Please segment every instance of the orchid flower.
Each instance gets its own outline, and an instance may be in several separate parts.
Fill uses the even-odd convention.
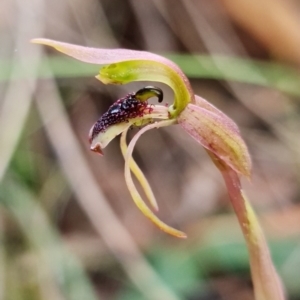
[[[172,88],[174,92],[174,103],[168,107],[161,105],[153,105],[148,103],[148,99],[156,97],[160,103],[163,98],[162,90],[153,86],[147,86],[116,101],[100,118],[91,129],[89,135],[91,150],[103,156],[103,150],[113,138],[121,134],[120,144],[122,153],[125,159],[125,179],[132,198],[140,211],[162,230],[172,235],[182,238],[186,237],[185,233],[169,226],[156,217],[153,211],[158,209],[156,200],[148,182],[132,156],[133,150],[139,137],[148,130],[178,124],[207,151],[212,160],[223,176],[233,208],[237,216],[248,247],[255,296],[257,300],[280,300],[284,299],[283,289],[272,262],[264,236],[254,212],[251,207],[241,188],[240,176],[251,177],[251,160],[245,143],[236,124],[227,116],[203,98],[194,94],[188,79],[178,66],[171,61],[161,56],[149,52],[120,49],[96,49],[45,39],[35,39],[31,42],[53,47],[57,50],[83,62],[101,65],[100,71],[96,78],[105,84],[124,84],[134,81],[152,81],[164,83]],[[143,189],[153,210],[149,208],[136,188],[132,176],[132,172]],[[126,139],[127,131],[131,126],[143,127],[132,139],[127,148]]]

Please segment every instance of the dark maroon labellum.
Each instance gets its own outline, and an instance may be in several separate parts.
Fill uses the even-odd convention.
[[[116,124],[128,121],[130,119],[138,117],[142,117],[145,109],[146,109],[148,104],[147,101],[142,102],[136,99],[134,94],[132,93],[125,97],[118,100],[113,104],[109,107],[108,111],[103,114],[98,120],[93,127],[90,138],[91,142],[98,133],[103,132],[109,127]]]
[[[149,113],[151,110],[151,106],[149,106],[147,100],[152,97],[157,97],[160,103],[163,99],[163,93],[161,89],[152,86],[148,86],[139,90],[135,93],[130,93],[125,97],[118,100],[113,104],[109,107],[108,111],[103,114],[94,125],[90,132],[89,137],[90,143],[100,132],[104,132],[107,128],[111,126],[119,123],[126,122],[130,119],[141,117],[146,113]]]

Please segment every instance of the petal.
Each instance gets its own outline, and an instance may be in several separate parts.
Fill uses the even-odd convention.
[[[131,161],[132,157],[132,153],[135,145],[138,139],[142,134],[148,130],[165,126],[170,126],[168,125],[174,124],[175,120],[165,120],[167,121],[162,121],[148,125],[139,131],[134,137],[131,141],[128,147],[125,159],[125,177],[127,186],[134,201],[137,206],[147,218],[148,218],[156,225],[162,230],[176,237],[185,238],[186,234],[169,226],[158,219],[148,207],[143,200],[141,196],[137,190],[135,186],[131,175],[130,166]]]
[[[198,142],[205,148],[212,152],[234,170],[239,173],[245,175],[246,177],[250,177],[251,169],[251,160],[246,146],[241,136],[235,123],[230,119],[212,106],[209,109],[192,104],[188,104],[187,106],[177,119],[179,124]]]
[[[57,50],[81,61],[94,64],[105,65],[109,65],[102,68],[97,78],[105,83],[124,84],[134,81],[156,81],[164,83],[170,86],[174,91],[175,97],[174,104],[170,109],[171,115],[175,117],[180,113],[189,102],[194,102],[194,95],[189,82],[186,76],[177,65],[168,59],[158,55],[148,52],[123,49],[102,49],[85,47],[56,41],[48,39],[38,38],[40,39],[34,39],[30,42],[46,45],[53,47]]]
[[[146,178],[141,170],[132,157],[130,163],[130,168],[133,173],[141,185],[142,189],[144,190],[145,194],[149,201],[149,202],[156,211],[158,211],[158,205],[156,199],[150,186]],[[126,138],[127,134],[127,130],[124,130],[121,136],[120,143],[121,151],[124,158],[125,160],[127,149]]]
[[[220,110],[209,102],[203,98],[197,95],[195,95],[195,103],[196,105],[214,113],[225,120],[227,124],[230,124],[230,127],[238,133],[240,132],[238,127],[235,122],[231,119],[225,114]]]
[[[49,39],[41,38],[31,39],[32,43],[40,44],[50,46],[61,52],[70,56],[78,60],[88,63],[94,64],[105,65],[112,64],[125,61],[138,60],[160,61],[164,64],[168,65],[175,69],[179,67],[173,63],[173,62],[165,58],[155,54],[148,52],[144,51],[140,51],[125,49],[107,49],[86,47],[57,41]],[[180,73],[183,71],[179,71]]]

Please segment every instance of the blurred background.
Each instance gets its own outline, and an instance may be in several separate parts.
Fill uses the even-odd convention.
[[[166,56],[178,64],[190,78],[195,93],[205,98],[229,115],[239,126],[253,158],[253,176],[251,182],[243,182],[246,193],[258,214],[266,235],[274,261],[291,300],[300,299],[300,187],[300,118],[300,1],[296,0],[196,0],[50,0],[1,0],[0,5],[0,293],[0,299],[61,300],[113,300],[224,300],[253,300],[247,250],[220,175],[201,147],[177,127],[150,131],[139,141],[134,155],[150,182],[160,205],[159,217],[167,223],[186,232],[189,239],[183,240],[168,236],[152,225],[134,205],[127,190],[123,175],[124,162],[120,152],[118,138],[104,150],[104,158],[89,151],[88,130],[116,99],[147,85],[141,82],[122,86],[105,86],[94,78],[100,67],[81,63],[49,49],[28,43],[32,38],[43,37],[87,46],[109,48],[126,48],[151,51]],[[158,85],[164,89],[166,103],[172,103],[172,93],[166,86]]]

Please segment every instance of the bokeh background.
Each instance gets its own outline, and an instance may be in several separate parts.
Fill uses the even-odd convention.
[[[186,232],[189,239],[181,240],[168,236],[152,225],[133,204],[125,184],[123,174],[124,164],[117,139],[106,148],[102,158],[89,151],[88,131],[101,114],[117,99],[146,85],[141,82],[124,86],[105,86],[94,78],[100,67],[80,63],[44,47],[30,44],[29,39],[43,37],[93,47],[114,48],[118,47],[150,51],[161,54],[175,61],[189,77],[195,93],[205,98],[222,110],[237,122],[253,158],[253,176],[251,182],[243,182],[247,194],[258,214],[268,240],[274,261],[291,300],[300,299],[300,142],[299,138],[300,62],[300,0],[294,0],[176,0],[29,0],[1,0],[0,7],[0,299],[19,300],[84,300],[111,299],[122,300],[241,300],[253,299],[247,252],[236,218],[233,213],[220,175],[201,147],[177,127],[150,131],[139,141],[134,155],[150,181],[160,206],[159,217],[167,223]],[[158,85],[164,89],[166,103],[172,103],[172,93],[166,86]]]

